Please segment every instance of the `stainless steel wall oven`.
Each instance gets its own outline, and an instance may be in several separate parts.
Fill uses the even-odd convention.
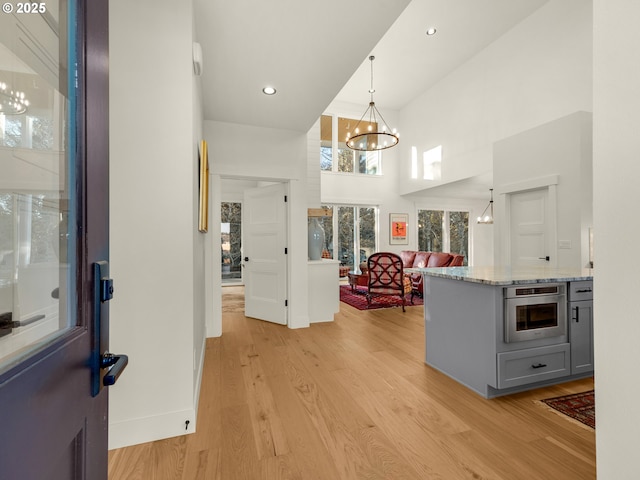
[[[505,313],[505,342],[508,343],[560,336],[567,334],[567,322],[566,283],[542,283],[509,287],[505,289],[504,309]]]

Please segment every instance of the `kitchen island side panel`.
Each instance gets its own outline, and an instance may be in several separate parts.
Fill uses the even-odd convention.
[[[426,363],[446,374],[485,397],[489,394],[487,385],[496,386],[496,320],[503,317],[503,302],[502,288],[479,283],[467,282],[424,275],[424,299]]]

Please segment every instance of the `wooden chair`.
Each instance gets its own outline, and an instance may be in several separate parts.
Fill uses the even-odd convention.
[[[400,297],[402,301],[402,309],[405,313],[405,306],[406,302],[405,295],[411,291],[411,287],[410,282],[406,282],[403,272],[403,263],[401,257],[395,253],[385,252],[371,254],[367,262],[369,276],[368,285],[368,289],[366,297],[369,306],[373,297],[387,295],[396,295]]]

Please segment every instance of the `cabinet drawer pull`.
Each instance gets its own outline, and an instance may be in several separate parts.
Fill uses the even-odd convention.
[[[532,368],[536,369],[541,368],[543,368],[547,366],[546,364],[538,363],[539,364],[534,364],[533,363]]]
[[[592,289],[588,288],[590,289],[580,289],[576,290],[576,293],[591,293],[592,291]]]

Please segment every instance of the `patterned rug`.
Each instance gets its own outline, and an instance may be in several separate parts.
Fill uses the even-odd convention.
[[[382,296],[373,298],[369,308],[367,304],[366,294],[367,290],[366,287],[357,287],[356,291],[352,293],[350,285],[340,285],[340,301],[341,301],[359,310],[368,310],[395,307],[401,307],[402,303],[399,296]],[[423,305],[423,299],[416,295],[414,298],[413,306]],[[406,306],[409,307],[413,305],[410,302],[410,294],[406,294]]]
[[[542,400],[542,402],[557,411],[583,424],[595,429],[595,403],[594,390],[590,391],[557,397]]]

